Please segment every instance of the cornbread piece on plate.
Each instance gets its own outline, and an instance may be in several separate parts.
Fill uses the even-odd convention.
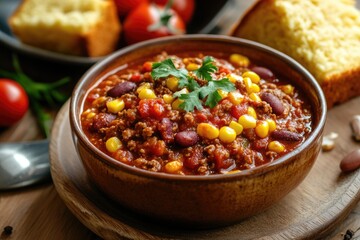
[[[23,43],[45,49],[66,54],[72,55],[96,57],[108,54],[115,50],[119,39],[121,29],[121,25],[118,19],[116,8],[113,1],[109,0],[48,0],[44,1],[38,0],[24,0],[9,19],[9,24],[13,32]]]
[[[256,41],[274,48],[292,57],[310,71],[320,84],[326,96],[328,109],[353,97],[360,95],[360,12],[355,7],[355,1],[346,0],[263,0],[256,2],[253,6],[236,25],[230,34],[235,36]]]

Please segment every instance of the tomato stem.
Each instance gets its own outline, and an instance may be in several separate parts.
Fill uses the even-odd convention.
[[[157,22],[153,24],[148,27],[148,31],[153,32],[151,31],[155,31],[161,28],[162,27],[167,27],[168,30],[173,34],[179,34],[183,33],[179,30],[172,27],[171,24],[169,24],[170,19],[173,17],[173,13],[170,10],[173,4],[173,0],[169,0],[165,6],[163,10],[162,10],[158,8],[156,9],[161,12],[159,22]]]

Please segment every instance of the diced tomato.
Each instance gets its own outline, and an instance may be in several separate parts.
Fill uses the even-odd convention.
[[[98,98],[99,98],[99,94],[97,93],[91,93],[87,96],[86,101],[86,102],[91,103]]]
[[[242,104],[243,105],[235,105],[231,107],[230,112],[233,117],[237,119],[241,116],[247,113],[247,106]]]
[[[218,73],[223,73],[230,74],[231,72],[228,68],[222,67],[220,67],[218,71],[220,72]]]
[[[143,79],[142,78],[141,74],[137,73],[135,73],[131,75],[130,80],[130,81],[135,82],[139,82]]]
[[[143,73],[146,72],[151,72],[152,70],[152,62],[151,62],[148,61],[144,63],[141,70]]]
[[[166,113],[165,109],[163,105],[164,103],[162,99],[142,99],[144,100],[140,100],[138,108],[140,114],[142,118],[146,118],[149,117],[154,118],[158,120],[160,120],[165,117],[165,113]]]
[[[145,100],[140,100],[138,108],[139,113],[142,118],[146,118],[150,116],[150,103],[149,99],[143,99]]]
[[[201,148],[199,147],[197,147],[192,150],[194,151],[190,153],[190,156],[186,157],[184,160],[184,166],[190,169],[194,169],[198,167],[200,163],[200,159],[203,158],[203,152]]]
[[[230,167],[230,166],[234,164],[234,160],[229,158],[229,155],[228,151],[224,148],[218,148],[220,149],[216,149],[214,153],[215,163],[215,165],[217,170],[226,169]]]
[[[198,112],[197,114],[196,112],[195,118],[198,123],[205,122],[207,122],[207,116],[202,112]]]
[[[158,141],[153,145],[151,146],[150,150],[151,154],[155,155],[156,156],[160,156],[164,155],[164,154],[166,150],[166,145],[164,141]]]
[[[155,118],[158,119],[162,119],[165,111],[164,107],[161,103],[155,102],[150,110],[150,115]]]

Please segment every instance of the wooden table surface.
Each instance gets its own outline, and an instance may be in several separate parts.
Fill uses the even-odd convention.
[[[0,191],[0,240],[11,239],[27,240],[40,239],[68,240],[75,239],[90,240],[101,239],[88,229],[69,211],[56,191],[51,180],[46,182],[32,186],[19,189],[4,191]],[[75,67],[58,65],[42,59],[32,59],[25,55],[19,54],[20,60],[25,72],[32,77],[40,81],[48,81],[48,78],[55,80],[65,76],[72,76],[73,82],[75,82],[87,68],[79,66]],[[9,128],[0,128],[0,142],[12,142],[27,141],[42,138],[30,110],[21,121]],[[360,205],[359,202],[344,221],[333,230],[329,234],[325,239],[331,240],[340,239],[344,239],[344,234],[348,229],[355,230],[360,228]],[[0,68],[5,69],[11,69],[11,55],[13,52],[3,45],[0,44]],[[2,231],[7,226],[13,226],[13,231],[11,235],[7,235]],[[354,235],[353,239],[360,239],[360,230]],[[328,130],[337,126],[327,126]],[[69,92],[71,91],[71,87],[69,87]],[[360,99],[356,100],[360,103]]]

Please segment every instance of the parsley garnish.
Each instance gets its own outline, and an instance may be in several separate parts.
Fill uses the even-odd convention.
[[[193,72],[195,73],[195,74],[198,78],[203,79],[208,81],[212,80],[211,73],[215,73],[217,71],[217,67],[214,65],[213,64],[214,60],[212,57],[208,56],[207,55],[204,59],[204,60],[201,67]]]
[[[180,81],[184,81],[188,82],[187,77],[188,79],[188,71],[185,69],[177,69],[174,64],[172,60],[170,58],[161,62],[157,62],[153,63],[152,67],[152,71],[151,74],[152,78],[156,80],[160,78],[165,78],[171,76],[177,77]]]
[[[189,76],[187,69],[177,69],[170,58],[160,62],[153,63],[151,75],[155,80],[171,76],[179,78],[179,88],[187,87],[190,93],[184,93],[180,90],[173,95],[184,101],[178,106],[186,111],[192,111],[196,108],[199,110],[203,109],[203,101],[206,97],[205,105],[211,108],[215,107],[222,98],[218,92],[220,89],[226,92],[234,91],[236,86],[226,78],[219,80],[214,80],[210,74],[217,72],[217,67],[213,64],[214,60],[211,56],[206,56],[204,59],[201,67],[193,72],[197,78],[207,81],[207,84],[201,87],[193,77]]]

